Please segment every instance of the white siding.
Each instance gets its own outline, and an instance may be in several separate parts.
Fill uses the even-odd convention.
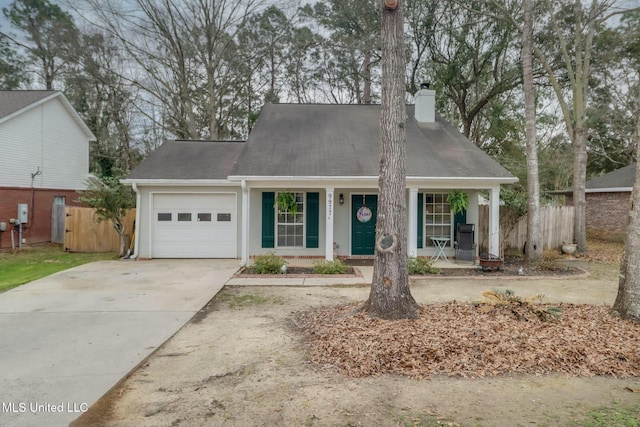
[[[10,119],[0,124],[0,186],[9,187],[32,187],[32,175],[40,169],[40,174],[34,178],[33,184],[35,188],[69,189],[74,190],[86,188],[85,182],[89,169],[89,139],[58,98],[54,98],[47,102]]]

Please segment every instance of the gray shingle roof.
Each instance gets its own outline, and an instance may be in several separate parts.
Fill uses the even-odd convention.
[[[599,189],[622,188],[629,188],[629,192],[634,185],[636,164],[634,163],[611,172],[592,179],[586,182],[586,189]]]
[[[377,176],[379,171],[379,131],[380,105],[267,104],[263,108],[257,121],[236,164],[231,172],[231,176]],[[413,119],[414,106],[407,106],[408,120],[406,130],[407,164],[407,177],[514,178],[510,173],[436,114],[436,124],[420,124]]]
[[[585,184],[585,192],[589,193],[606,192],[606,190],[615,189],[624,189],[617,191],[631,192],[635,179],[635,173],[636,163],[632,164],[589,180]],[[549,194],[570,195],[573,191],[572,187],[566,189],[548,192]]]
[[[244,146],[244,142],[194,141],[181,141],[166,141],[159,147],[137,167],[131,173],[126,179],[226,179]]]
[[[224,179],[230,176],[243,177],[376,177],[379,172],[379,127],[380,105],[371,105],[267,104],[263,109],[246,143],[197,141],[167,141],[138,166],[127,178],[132,180],[143,179]],[[510,173],[436,114],[436,123],[428,124],[417,123],[413,117],[413,106],[408,106],[407,111],[409,117],[406,129],[407,177],[515,179]]]
[[[0,119],[1,119],[22,109],[55,93],[57,91],[47,90],[17,90],[13,91],[0,91]]]

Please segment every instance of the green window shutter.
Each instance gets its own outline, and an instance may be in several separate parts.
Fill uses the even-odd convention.
[[[418,207],[417,220],[417,248],[423,248],[424,220],[424,198],[423,193],[418,193],[418,199],[417,203]]]
[[[457,237],[457,225],[460,224],[466,224],[466,210],[464,210],[454,215],[453,234],[455,240]]]
[[[275,192],[262,192],[262,248],[275,248],[275,211],[274,207],[275,201]]]
[[[307,203],[306,209],[307,213],[306,220],[306,248],[319,248],[319,193],[315,192],[308,192],[306,201]]]

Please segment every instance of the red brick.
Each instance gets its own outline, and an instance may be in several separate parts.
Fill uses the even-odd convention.
[[[54,196],[64,196],[66,206],[83,206],[75,201],[78,197],[78,193],[72,190],[38,189],[24,188],[0,187],[0,222],[7,222],[7,231],[0,233],[0,249],[11,248],[11,225],[8,219],[17,217],[18,209],[18,204],[23,203],[27,204],[29,209],[29,222],[23,225],[23,237],[28,245],[51,242],[51,215]],[[16,247],[18,244],[18,229],[14,235]]]

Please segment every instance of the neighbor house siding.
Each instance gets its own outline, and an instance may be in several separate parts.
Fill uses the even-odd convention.
[[[605,192],[601,193],[586,193],[586,227],[590,230],[601,231],[624,232],[628,224],[629,218],[629,213],[630,193],[626,192]]]
[[[89,138],[82,130],[79,124],[75,121],[59,99],[54,98],[0,124],[0,152],[3,166],[0,170],[0,187],[26,187],[74,190],[86,188],[85,182],[89,171]]]

